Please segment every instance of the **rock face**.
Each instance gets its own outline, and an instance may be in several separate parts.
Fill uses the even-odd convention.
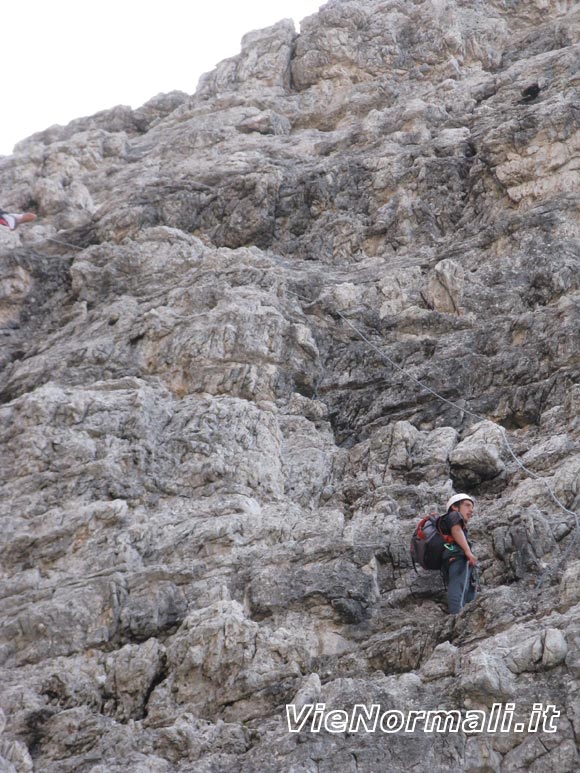
[[[580,505],[580,196],[579,6],[567,0],[331,0],[296,33],[288,20],[244,37],[241,53],[202,78],[195,95],[161,94],[138,110],[120,107],[34,135],[0,162],[2,206],[39,212],[37,224],[0,235],[2,531],[0,550],[0,771],[344,773],[390,771],[576,771],[580,765],[575,739],[580,736],[580,566],[573,513]],[[412,570],[407,544],[417,519],[466,486],[478,501],[471,535],[482,570],[482,594],[458,616],[448,617],[439,576]],[[380,704],[383,711],[491,711],[494,703],[513,704],[516,724],[500,733],[357,732],[329,724],[289,733],[286,714]],[[529,733],[517,729],[538,703],[560,712],[556,722]]]

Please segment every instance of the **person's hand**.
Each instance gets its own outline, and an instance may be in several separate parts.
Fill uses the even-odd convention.
[[[470,551],[467,555],[468,562],[471,567],[475,567],[476,566],[478,562],[477,558]]]

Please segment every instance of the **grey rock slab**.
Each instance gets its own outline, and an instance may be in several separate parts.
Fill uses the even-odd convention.
[[[290,19],[244,36],[240,52],[202,77],[196,94],[162,93],[135,110],[123,105],[35,134],[0,161],[3,208],[38,213],[38,222],[0,233],[0,441],[2,449],[0,567],[0,768],[12,771],[301,771],[436,770],[440,771],[577,770],[580,618],[575,515],[578,506],[580,237],[578,226],[578,7],[567,0],[462,2],[331,0],[296,30]],[[426,734],[287,732],[285,706],[317,704],[344,711],[374,701],[387,710],[488,710],[496,702],[515,702],[518,719],[536,703],[552,704],[562,712],[556,733]],[[407,545],[420,515],[440,510],[458,488],[477,499],[469,534],[481,567],[481,593],[458,616],[447,617],[444,586],[436,572],[413,572]]]

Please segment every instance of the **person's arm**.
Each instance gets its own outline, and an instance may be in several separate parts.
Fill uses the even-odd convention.
[[[477,560],[471,551],[467,542],[467,540],[460,524],[457,524],[451,527],[451,535],[458,546],[462,548],[469,562],[470,566],[474,566],[477,564]]]

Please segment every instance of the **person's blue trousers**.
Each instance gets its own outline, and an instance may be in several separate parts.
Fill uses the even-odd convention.
[[[455,614],[459,613],[465,604],[476,598],[476,586],[468,560],[464,556],[461,556],[445,561],[444,570],[447,586],[448,610],[450,614]]]

